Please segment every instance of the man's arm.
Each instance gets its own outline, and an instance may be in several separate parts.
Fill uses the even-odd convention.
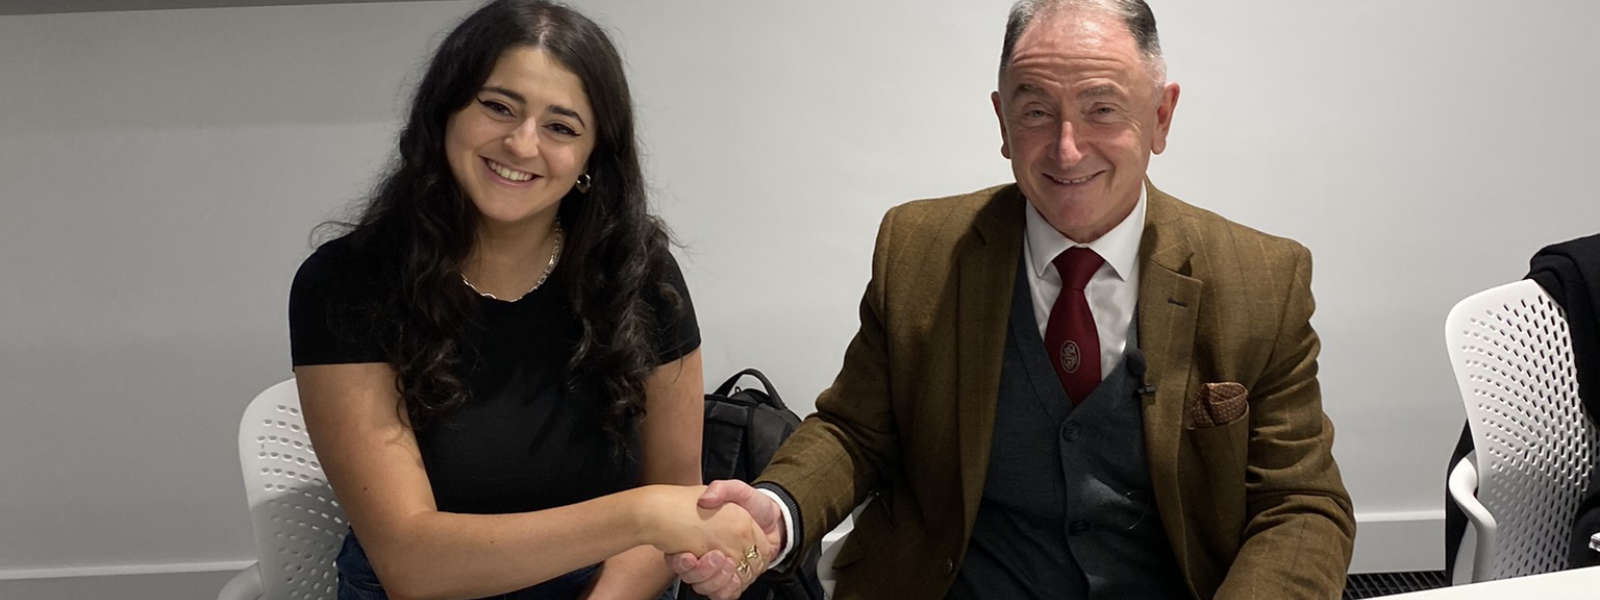
[[[897,468],[901,455],[900,440],[890,393],[890,380],[887,281],[896,256],[894,225],[899,208],[889,210],[880,224],[873,258],[872,275],[859,307],[860,327],[847,348],[839,375],[816,401],[817,412],[807,417],[783,444],[756,482],[781,488],[794,503],[797,534],[790,546],[794,555],[805,555],[824,535],[844,519],[882,480],[883,474]]]
[[[803,555],[846,516],[880,481],[883,472],[899,462],[900,450],[889,390],[888,345],[885,326],[886,306],[885,279],[891,259],[892,225],[898,209],[890,209],[880,225],[873,260],[872,275],[860,305],[860,328],[846,350],[841,370],[832,385],[819,396],[816,413],[807,417],[777,451],[772,461],[757,479],[757,487],[780,490],[791,505],[736,481],[714,482],[702,499],[701,506],[708,507],[729,501],[742,504],[788,553],[768,560]],[[733,597],[750,582],[731,577],[733,561],[724,556],[679,556],[669,557],[669,564],[698,592],[717,598]]]
[[[1315,307],[1310,290],[1311,265],[1309,252],[1296,244],[1294,270],[1270,363],[1252,392],[1251,425],[1246,482],[1246,519],[1242,546],[1215,597],[1221,599],[1244,598],[1339,598],[1353,548],[1355,525],[1351,504],[1332,455],[1333,429],[1321,406],[1320,390],[1316,377],[1320,342],[1308,322]]]

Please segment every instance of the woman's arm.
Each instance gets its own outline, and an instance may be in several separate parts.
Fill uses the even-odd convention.
[[[394,372],[383,363],[298,366],[297,383],[308,430],[325,473],[384,586],[391,598],[474,598],[521,589],[645,544],[676,552],[671,546],[693,546],[698,553],[718,548],[730,553],[755,541],[758,532],[746,513],[694,512],[698,487],[645,486],[567,506],[526,513],[481,516],[438,512],[417,444],[394,388]]]
[[[642,481],[647,484],[697,485],[701,483],[701,446],[704,410],[703,397],[704,392],[701,355],[698,349],[680,359],[657,367],[646,381],[646,414],[640,425],[642,472]],[[591,600],[656,598],[672,580],[674,573],[666,566],[663,553],[653,546],[640,546],[606,560],[594,585],[587,597]]]

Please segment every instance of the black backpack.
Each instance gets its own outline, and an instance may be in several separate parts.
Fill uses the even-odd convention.
[[[770,382],[759,370],[749,368],[734,375],[705,397],[704,407],[705,413],[702,449],[702,472],[705,482],[724,479],[735,479],[750,482],[766,467],[781,444],[800,423],[800,418],[786,407]],[[741,600],[823,600],[822,588],[816,573],[819,550],[814,548],[804,556],[790,558],[800,561],[790,575],[764,574],[741,595]],[[759,379],[763,389],[736,388],[735,384],[746,375]],[[703,598],[685,585],[680,587],[679,597],[690,599]]]

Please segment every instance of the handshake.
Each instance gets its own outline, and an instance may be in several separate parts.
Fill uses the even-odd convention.
[[[785,525],[778,502],[740,480],[721,480],[704,487],[650,486],[651,492],[645,504],[644,532],[649,543],[665,553],[667,565],[697,592],[713,600],[734,600],[769,566],[785,543]]]

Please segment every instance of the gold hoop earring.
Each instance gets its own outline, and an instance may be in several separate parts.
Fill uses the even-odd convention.
[[[579,193],[586,194],[591,190],[592,177],[587,173],[583,173],[576,179],[575,187]]]

